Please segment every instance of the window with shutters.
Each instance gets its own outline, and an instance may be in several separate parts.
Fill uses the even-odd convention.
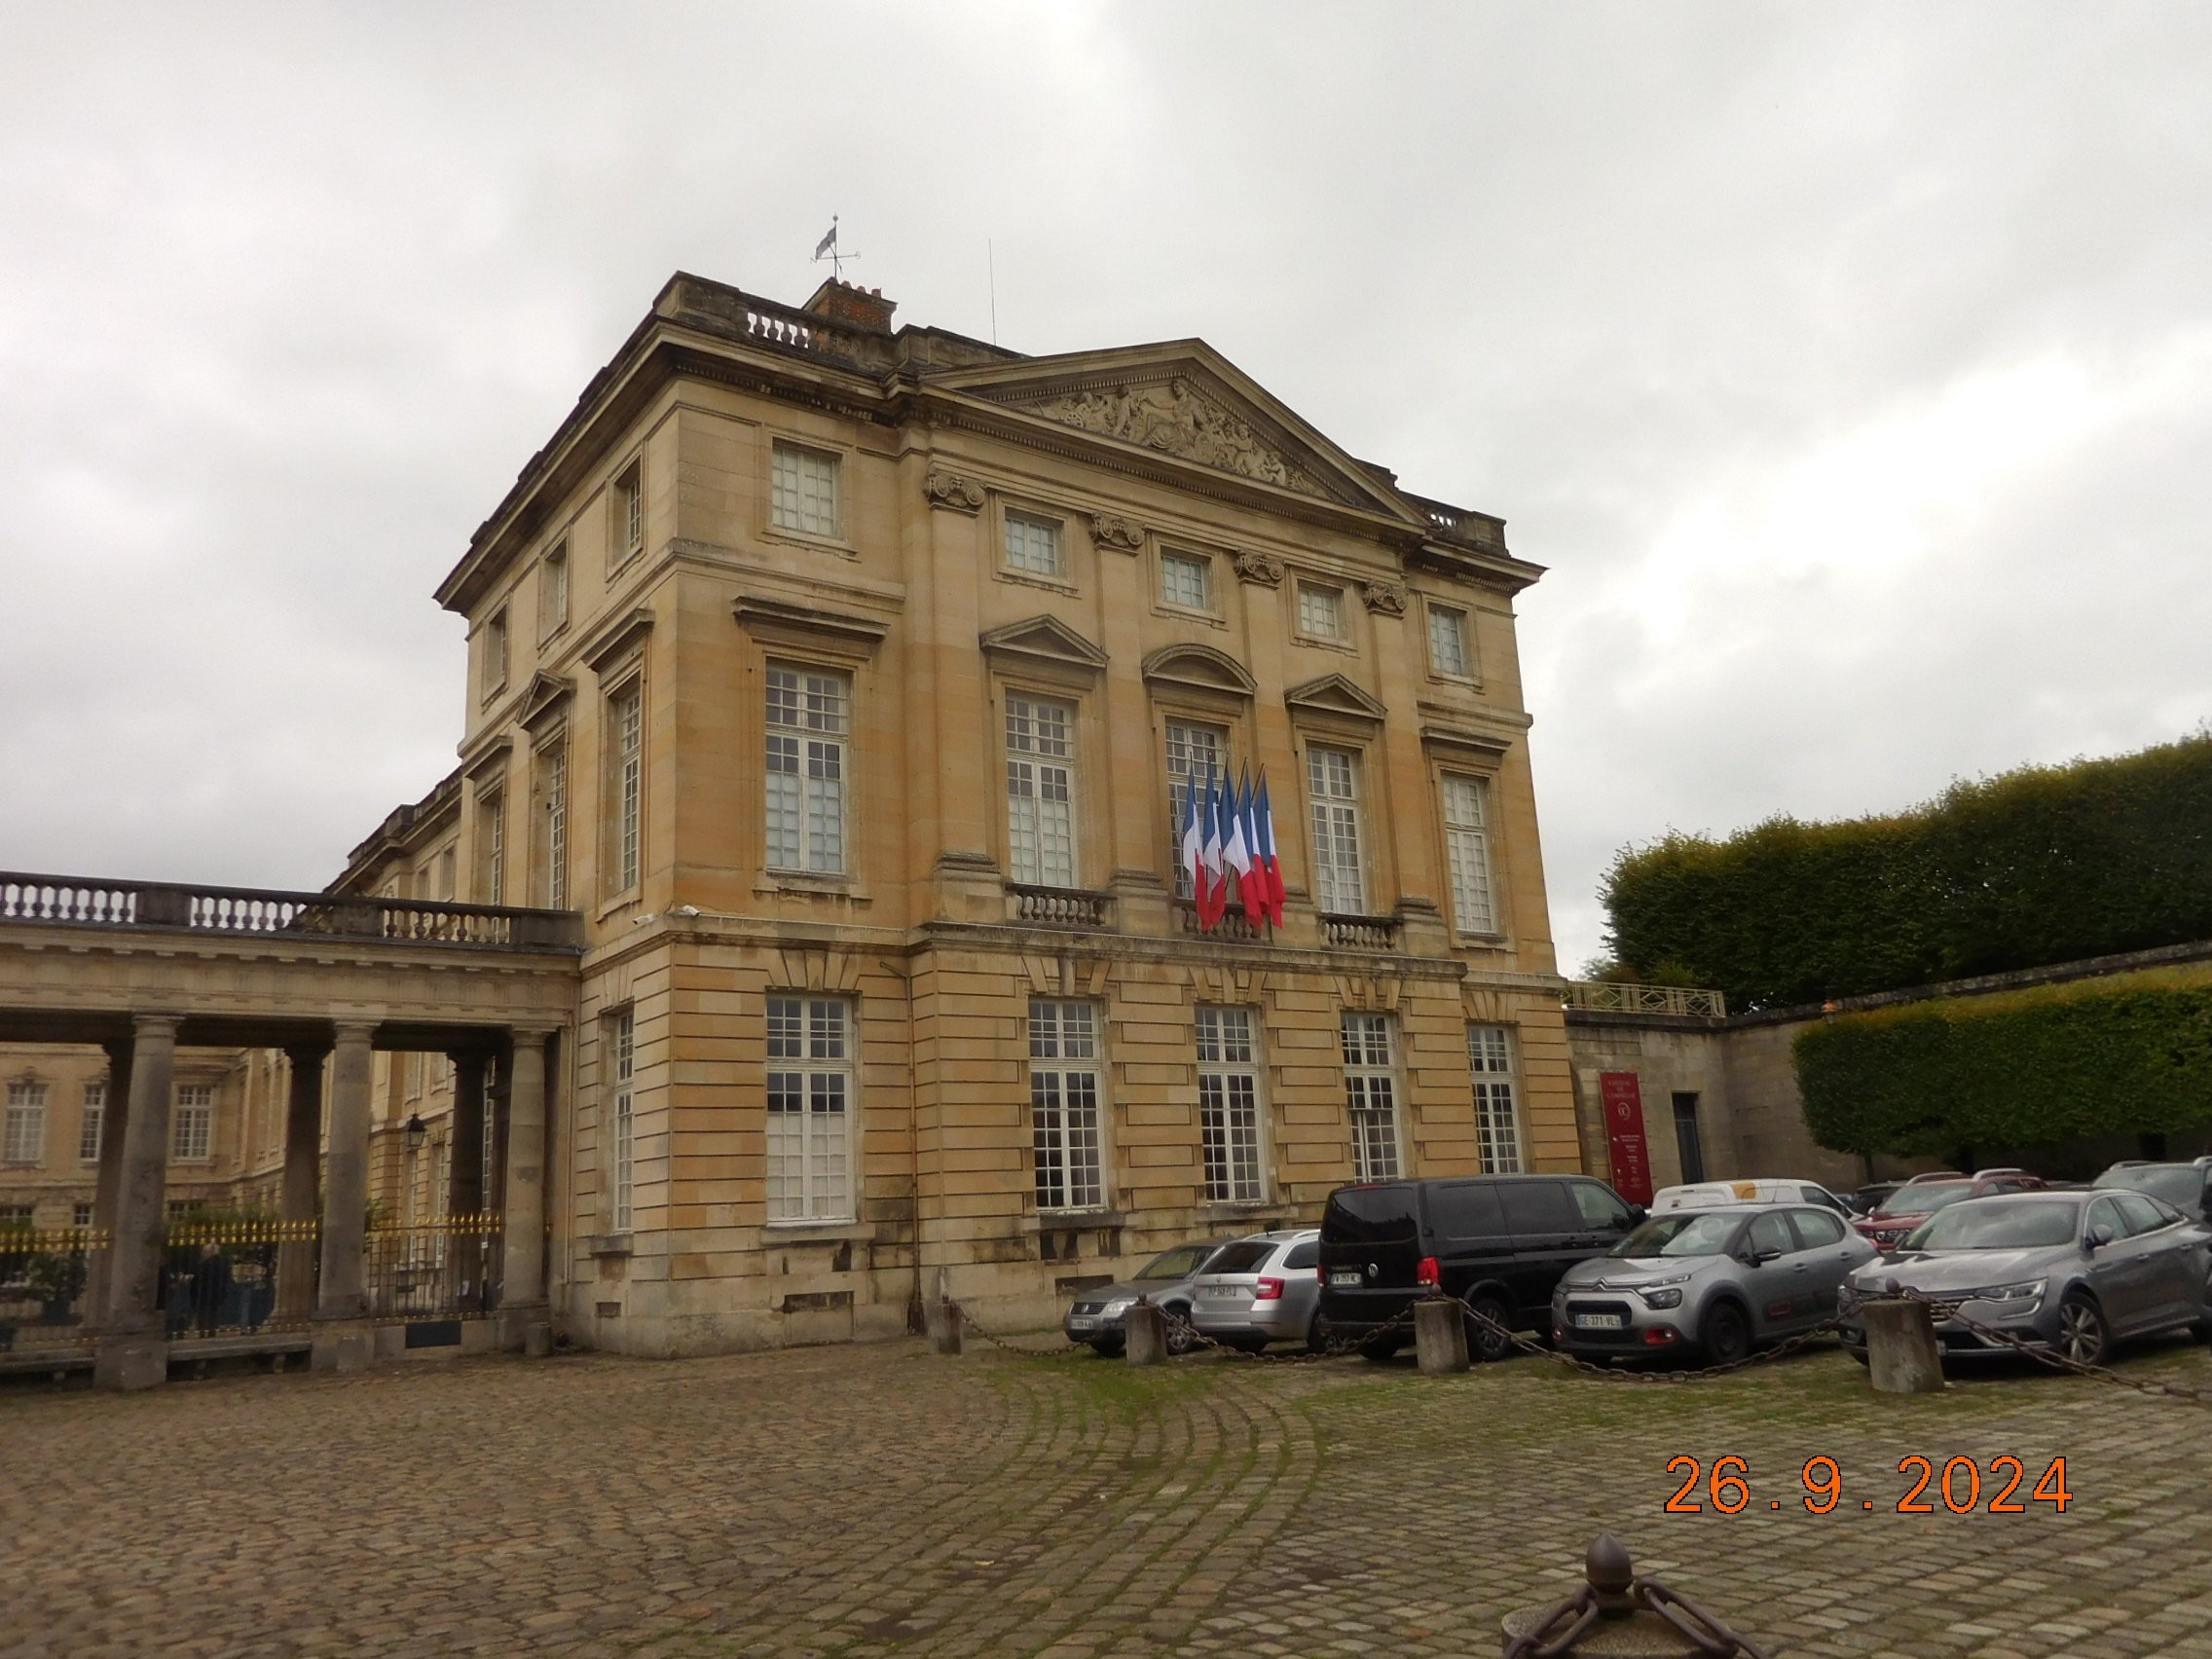
[[[1472,654],[1469,642],[1467,613],[1459,609],[1432,605],[1426,608],[1432,671],[1439,676],[1463,679],[1472,678]]]
[[[1401,1171],[1391,1032],[1387,1015],[1347,1012],[1341,1014],[1341,1042],[1355,1181],[1367,1182],[1395,1179]]]
[[[1493,935],[1497,929],[1487,824],[1489,788],[1481,779],[1448,775],[1441,780],[1448,868],[1452,886],[1456,931],[1463,935]]]
[[[35,1164],[43,1161],[49,1085],[28,1080],[9,1083],[7,1092],[4,1124],[0,1122],[0,1162]]]
[[[852,1220],[855,1208],[852,1195],[850,1130],[856,1087],[852,1006],[841,999],[774,995],[767,999],[768,1063],[766,1086],[767,1218],[772,1222],[816,1222]]]
[[[1266,1197],[1262,1161],[1258,1073],[1253,1015],[1248,1009],[1199,1006],[1196,1011],[1201,1138],[1207,1198],[1213,1201],[1258,1201]]]
[[[1227,732],[1222,727],[1172,719],[1164,724],[1169,794],[1170,866],[1175,870],[1174,893],[1181,898],[1192,898],[1194,893],[1192,873],[1181,852],[1186,811],[1192,796],[1205,788],[1209,777],[1217,780],[1227,776]]]
[[[1036,1202],[1044,1211],[1095,1208],[1103,1205],[1099,1097],[1099,1059],[1095,1010],[1089,1003],[1036,1000],[1030,1003],[1029,1029],[1030,1068]]]
[[[175,1088],[172,1118],[172,1158],[184,1161],[207,1161],[212,1156],[213,1087],[208,1085],[178,1085]]]
[[[100,1157],[109,1086],[105,1081],[85,1084],[79,1129],[78,1159],[82,1163],[96,1163]]]
[[[1056,521],[1028,514],[1010,511],[1005,516],[1005,551],[1007,569],[1020,572],[1054,578],[1064,576],[1061,525]]]
[[[840,459],[835,455],[777,440],[772,447],[771,522],[778,528],[823,537],[837,537],[840,527],[839,493]]]
[[[1365,913],[1365,901],[1361,855],[1361,831],[1357,786],[1357,757],[1349,751],[1315,747],[1308,749],[1309,784],[1313,847],[1314,898],[1321,912],[1353,915]]]
[[[794,668],[772,667],[767,671],[766,861],[771,869],[836,874],[845,871],[845,801],[849,695],[847,682],[837,676]]]
[[[608,1180],[608,1230],[624,1234],[632,1229],[635,1161],[634,1077],[635,1073],[635,1009],[625,1008],[608,1016],[607,1031],[609,1064]]]
[[[1511,1037],[1508,1028],[1500,1025],[1470,1023],[1467,1028],[1468,1051],[1473,1081],[1473,1097],[1479,1150],[1485,1174],[1522,1173],[1523,1157]]]
[[[1074,810],[1072,784],[1074,709],[1068,705],[1010,692],[1006,701],[1010,866],[1014,880],[1040,886],[1076,887]]]

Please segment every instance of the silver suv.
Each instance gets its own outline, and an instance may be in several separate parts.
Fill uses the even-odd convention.
[[[1318,1305],[1318,1229],[1267,1233],[1235,1242],[1219,1254],[1194,1282],[1193,1321],[1198,1332],[1215,1341],[1255,1352],[1277,1341],[1309,1342]]]
[[[1833,1316],[1845,1277],[1878,1253],[1832,1210],[1805,1205],[1736,1205],[1653,1215],[1605,1254],[1569,1267],[1554,1296],[1552,1324],[1556,1345],[1568,1351],[1625,1357],[1695,1352],[1714,1364],[1739,1361],[1759,1342],[1784,1338]]]

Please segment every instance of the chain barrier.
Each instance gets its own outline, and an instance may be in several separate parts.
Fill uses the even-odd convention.
[[[1650,1577],[1638,1576],[1618,1599],[1622,1605],[1607,1607],[1607,1595],[1591,1585],[1546,1611],[1542,1618],[1504,1648],[1504,1659],[1556,1659],[1577,1652],[1578,1644],[1606,1619],[1622,1611],[1642,1610],[1655,1614],[1699,1651],[1715,1659],[1770,1659],[1767,1653],[1714,1614]]]
[[[1984,1338],[2060,1373],[2086,1377],[2153,1397],[2174,1399],[2200,1406],[2212,1406],[2212,1391],[2191,1388],[2178,1384],[2148,1382],[2124,1376],[2107,1365],[2078,1360],[2047,1345],[2026,1341],[2012,1333],[1986,1325],[1965,1314],[1961,1304],[1916,1291],[1901,1289],[1881,1294],[1926,1305],[1935,1323],[1952,1321]]]

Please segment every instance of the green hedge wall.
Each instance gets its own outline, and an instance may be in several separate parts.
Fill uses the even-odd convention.
[[[1792,1046],[1807,1124],[1820,1144],[1838,1152],[1948,1158],[1960,1146],[2032,1146],[2077,1135],[2175,1131],[2212,1119],[2212,986],[2025,993],[1992,1002],[1957,999],[1837,1016],[1805,1029]]]
[[[1735,1008],[1779,1007],[2212,938],[2212,732],[2119,758],[2023,770],[1953,788],[1931,805],[1895,816],[1818,825],[1778,818],[1720,841],[1676,833],[1647,848],[1623,850],[1604,882],[1611,952],[1638,977],[1666,974],[1724,990]]]

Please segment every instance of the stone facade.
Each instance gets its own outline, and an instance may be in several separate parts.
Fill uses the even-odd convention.
[[[832,285],[799,311],[680,275],[518,481],[438,593],[470,625],[466,731],[456,775],[358,849],[342,884],[351,890],[580,909],[587,929],[575,1040],[555,1045],[547,1183],[555,1316],[572,1341],[630,1352],[676,1353],[897,1333],[941,1285],[988,1319],[1035,1321],[1170,1240],[1312,1217],[1328,1189],[1371,1167],[1437,1175],[1484,1167],[1470,1040],[1481,1050],[1492,1160],[1558,1169],[1582,1165],[1530,777],[1512,599],[1541,572],[1506,551],[1500,521],[1400,492],[1197,341],[1030,359],[935,329],[891,329],[887,301]],[[1233,919],[1205,935],[1176,886],[1169,749],[1268,777],[1289,899],[1281,935]],[[376,1085],[380,1123],[423,1117],[432,1151],[382,1178],[430,1205],[449,1095],[397,1055]],[[1385,1100],[1356,1166],[1343,1031],[1350,1014]]]

